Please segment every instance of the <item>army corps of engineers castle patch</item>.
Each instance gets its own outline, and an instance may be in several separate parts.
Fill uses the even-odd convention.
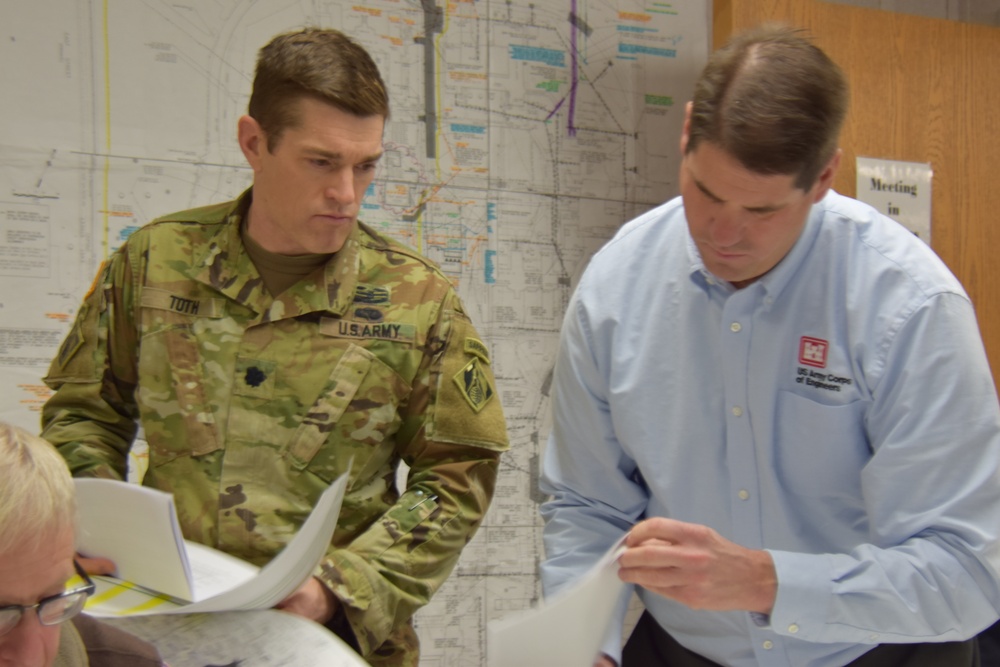
[[[478,414],[494,395],[495,391],[490,383],[488,376],[483,372],[481,360],[477,357],[473,359],[460,370],[453,378],[461,393],[474,411]]]

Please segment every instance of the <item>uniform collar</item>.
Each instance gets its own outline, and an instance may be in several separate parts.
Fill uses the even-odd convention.
[[[286,290],[275,299],[266,291],[259,273],[249,256],[240,237],[240,226],[246,218],[252,199],[252,187],[234,201],[200,256],[195,259],[196,272],[193,278],[211,287],[255,312],[265,321],[296,317],[310,312],[327,312],[340,316],[345,314],[353,301],[360,265],[360,233],[357,223],[341,250],[334,254],[322,269]]]

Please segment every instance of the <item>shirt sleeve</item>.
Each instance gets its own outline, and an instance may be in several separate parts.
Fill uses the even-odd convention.
[[[862,474],[862,489],[870,525],[870,541],[846,553],[817,555],[772,551],[778,576],[778,595],[770,619],[772,630],[807,641],[873,644],[966,640],[996,620],[1000,606],[1000,555],[998,551],[1000,494],[1000,409],[971,304],[959,294],[934,295],[901,323],[884,356],[884,367],[878,368],[865,425],[873,455]]]
[[[130,301],[133,292],[132,269],[128,261],[127,246],[123,246],[100,268],[68,334],[51,364],[44,381],[54,392],[42,408],[42,437],[55,445],[66,460],[73,475],[125,479],[128,453],[137,430],[138,410],[135,401],[136,373],[134,353],[136,333]]]
[[[368,655],[432,596],[453,569],[462,550],[480,524],[493,497],[501,451],[508,449],[506,428],[487,351],[453,292],[449,294],[431,334],[426,361],[418,373],[399,434],[401,456],[409,468],[405,490],[396,503],[346,548],[332,549],[317,574],[339,599],[362,656]]]
[[[550,496],[540,510],[545,523],[543,534],[546,557],[541,566],[542,585],[546,597],[550,597],[586,573],[632,526],[645,510],[648,495],[635,464],[623,449],[616,436],[607,401],[606,363],[601,356],[604,352],[596,349],[585,311],[578,297],[582,286],[570,302],[562,330],[552,389],[553,428],[544,454],[540,485],[542,492]],[[622,627],[631,587],[626,587],[610,623],[601,651],[620,661]]]

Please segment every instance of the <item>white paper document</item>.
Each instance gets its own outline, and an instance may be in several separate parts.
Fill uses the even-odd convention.
[[[205,612],[271,608],[297,589],[309,577],[325,553],[335,529],[347,482],[345,473],[325,491],[302,526],[287,546],[265,566],[261,568],[209,547],[182,539],[172,495],[130,483],[92,479],[76,479],[79,515],[78,551],[85,556],[109,558],[117,564],[117,577],[93,577],[98,591],[87,601],[86,611],[94,616]]]
[[[538,608],[492,622],[488,626],[488,667],[532,667],[536,665],[558,665],[562,667],[592,667],[625,584],[617,576],[619,568],[617,560],[624,549],[623,538],[599,560],[597,564],[574,586],[541,603]]]
[[[195,599],[191,584],[192,576],[176,514],[172,495],[146,487],[109,480],[75,478],[79,520],[77,550],[84,556],[109,558],[115,562],[120,579],[146,585],[165,595],[187,601]]]

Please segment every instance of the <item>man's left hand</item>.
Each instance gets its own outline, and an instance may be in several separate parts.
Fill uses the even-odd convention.
[[[92,558],[83,556],[77,553],[75,557],[76,561],[85,572],[90,575],[108,575],[115,576],[117,569],[115,564],[111,559],[96,557]]]
[[[322,624],[328,623],[337,611],[338,603],[336,598],[328,588],[316,577],[310,577],[302,586],[277,605],[275,608],[304,617]]]
[[[627,549],[619,558],[620,569],[619,576],[623,581],[636,584],[692,608],[721,611],[742,610],[770,614],[776,598],[777,582],[773,560],[767,551],[747,549],[724,538],[710,527],[663,518],[652,518],[633,526],[626,540]]]

